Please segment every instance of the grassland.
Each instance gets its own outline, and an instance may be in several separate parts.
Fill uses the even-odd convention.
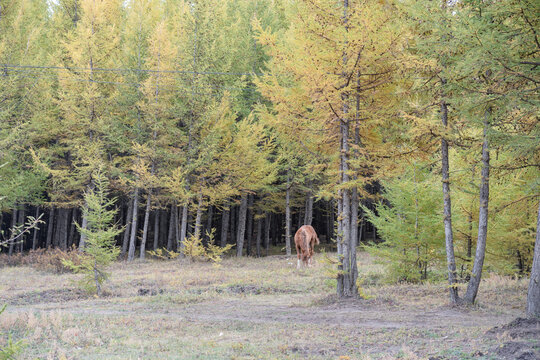
[[[8,309],[0,317],[0,331],[4,334],[11,333],[14,339],[24,338],[26,343],[21,359],[395,359],[442,359],[497,358],[493,350],[512,340],[504,331],[489,335],[485,332],[496,326],[500,326],[523,314],[527,288],[527,281],[487,275],[482,282],[477,306],[468,308],[453,308],[448,305],[445,284],[414,284],[385,285],[381,281],[385,266],[374,263],[372,256],[361,252],[359,259],[359,273],[365,281],[362,289],[368,299],[337,301],[334,295],[334,283],[327,275],[319,254],[313,268],[297,270],[295,258],[276,256],[261,258],[224,259],[221,268],[205,262],[172,261],[118,262],[111,269],[112,276],[103,298],[95,298],[77,289],[75,282],[79,274],[54,274],[27,267],[5,267],[0,269],[0,303],[8,303]]]

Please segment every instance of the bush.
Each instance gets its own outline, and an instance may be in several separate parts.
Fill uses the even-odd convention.
[[[158,249],[155,251],[150,251],[149,254],[160,259],[173,259],[182,254],[187,257],[191,261],[210,261],[219,267],[223,255],[235,245],[228,244],[224,247],[215,244],[215,229],[212,229],[210,233],[207,233],[209,240],[206,247],[202,244],[202,239],[193,235],[190,236],[184,240],[183,245],[179,252],[169,251],[165,249]]]
[[[30,250],[27,254],[19,253],[9,256],[6,254],[0,254],[0,266],[28,266],[41,271],[50,272],[59,274],[64,273],[73,272],[72,269],[64,265],[63,260],[68,259],[74,263],[79,264],[79,260],[77,248],[74,246],[66,251],[59,249],[44,249]]]

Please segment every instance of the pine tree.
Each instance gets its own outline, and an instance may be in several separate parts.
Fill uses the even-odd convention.
[[[109,190],[109,182],[100,168],[93,174],[94,184],[94,188],[89,191],[84,196],[86,207],[83,208],[83,214],[87,219],[87,225],[85,229],[77,224],[78,231],[85,235],[86,241],[85,247],[83,252],[80,256],[80,264],[76,264],[68,260],[63,263],[77,272],[84,274],[81,284],[84,288],[91,292],[95,292],[98,296],[102,296],[102,285],[110,275],[105,270],[112,262],[116,260],[119,254],[119,248],[115,246],[115,238],[122,230],[113,223],[117,209],[113,209],[116,199],[110,197]]]

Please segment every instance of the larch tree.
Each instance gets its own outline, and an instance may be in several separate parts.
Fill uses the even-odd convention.
[[[274,110],[293,124],[298,117],[316,122],[326,131],[327,143],[331,144],[329,156],[333,156],[336,182],[333,191],[338,201],[338,259],[337,292],[340,297],[357,296],[356,240],[351,237],[351,227],[357,225],[356,219],[352,219],[353,213],[357,214],[357,201],[352,201],[355,185],[351,178],[353,171],[351,164],[352,146],[356,125],[362,146],[375,154],[384,138],[373,132],[374,124],[381,121],[382,110],[392,108],[390,103],[382,107],[389,91],[397,53],[401,48],[397,29],[390,20],[395,15],[393,6],[390,2],[368,3],[357,3],[326,1],[315,3],[301,0],[291,13],[291,26],[285,40],[279,39],[269,31],[260,30],[259,42],[269,47],[273,59],[269,62],[269,74],[261,78],[259,88],[274,104]],[[355,105],[356,92],[362,99],[358,113],[352,110]],[[366,118],[356,117],[357,113],[367,114]]]

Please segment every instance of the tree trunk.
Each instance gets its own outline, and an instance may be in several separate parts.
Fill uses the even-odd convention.
[[[539,204],[537,218],[537,222],[536,237],[533,260],[528,290],[527,299],[527,316],[540,318],[540,202]]]
[[[121,252],[121,256],[123,256],[126,254],[128,247],[131,229],[131,222],[133,214],[133,203],[132,199],[129,199],[128,211],[127,212],[126,219],[125,228],[123,236],[122,248]]]
[[[231,242],[232,244],[236,244],[236,235],[237,225],[236,220],[238,213],[236,205],[235,207],[231,207],[230,212],[230,228]]]
[[[304,225],[312,225],[313,215],[313,197],[311,189],[306,195],[305,207],[304,214]]]
[[[149,192],[147,196],[147,201],[146,205],[144,221],[142,238],[141,242],[140,251],[140,259],[145,259],[145,254],[146,246],[148,231],[150,217],[151,199],[151,192]]]
[[[155,211],[154,218],[154,225],[153,250],[156,251],[159,245],[159,236],[160,226],[159,221],[160,215],[160,211],[159,209]]]
[[[86,240],[86,236],[85,234],[81,232],[81,234],[79,244],[79,251],[83,251],[85,246]],[[82,229],[86,229],[88,225],[88,220],[83,210],[82,216],[81,227]],[[87,186],[87,190],[88,192],[92,190],[93,188],[93,181],[91,181],[91,183]],[[87,204],[85,199],[84,209],[88,209],[88,208]],[[92,109],[92,113],[93,115],[93,111]]]
[[[338,250],[338,255],[342,269],[337,279],[338,283],[337,289],[339,297],[349,297],[357,295],[355,274],[351,270],[352,255],[356,252],[351,247],[351,197],[350,190],[345,188],[341,190],[341,204],[342,208],[340,214],[342,224],[341,229],[341,236],[338,242],[342,243]],[[341,124],[341,140],[340,144],[341,160],[341,185],[349,184],[349,164],[348,160],[349,146],[348,142],[349,136],[349,124],[346,119],[342,119]]]
[[[230,208],[228,207],[224,207],[222,214],[221,229],[220,246],[224,248],[227,244],[227,240],[229,225],[230,212]]]
[[[133,261],[135,256],[136,244],[137,239],[138,219],[138,207],[139,189],[140,188],[136,187],[134,192],[133,207],[131,225],[131,229],[129,246],[128,255],[128,261]]]
[[[262,223],[263,219],[261,218],[260,217],[257,221],[257,227],[256,246],[256,255],[257,257],[261,257],[261,249],[262,229]]]
[[[354,187],[351,192],[351,220],[350,227],[351,225],[350,236],[350,246],[349,250],[350,256],[350,265],[351,269],[350,274],[350,280],[351,284],[355,284],[358,276],[358,272],[356,258],[356,248],[358,244],[358,212],[359,206],[358,191],[356,187]],[[357,291],[355,285],[352,290],[354,295],[357,294],[353,291]]]
[[[70,249],[73,245],[75,241],[76,228],[75,224],[77,221],[78,214],[77,207],[74,207],[72,210],[71,222],[69,224],[69,229],[68,246]]]
[[[181,222],[180,224],[181,219],[180,208],[175,204],[175,222],[174,226],[175,240],[173,247],[174,251],[180,252],[181,253],[180,249],[181,247],[180,243],[181,231]]]
[[[286,249],[286,255],[291,257],[291,220],[290,197],[291,187],[290,174],[288,170],[287,174],[286,195],[286,222],[285,227],[286,231],[285,235]]]
[[[169,219],[169,223],[167,239],[167,250],[172,252],[173,248],[174,234],[175,214],[174,204],[171,204],[170,211]]]
[[[247,193],[243,193],[241,199],[241,204],[239,210],[238,218],[237,235],[237,258],[242,256],[246,225],[246,221],[248,201],[248,197]]]
[[[52,244],[53,229],[54,225],[54,207],[51,207],[50,211],[49,212],[48,226],[47,230],[46,247],[48,249],[50,249]]]
[[[479,201],[480,205],[479,214],[477,244],[472,273],[469,282],[466,293],[463,299],[465,303],[473,304],[477,295],[480,283],[485,255],[485,251],[487,238],[488,220],[489,190],[490,158],[488,137],[489,123],[489,118],[491,115],[491,109],[487,109],[485,114],[484,121],[482,157],[481,183]]]
[[[265,218],[265,247],[266,255],[267,257],[269,253],[270,239],[270,233],[271,217],[271,213],[268,213],[267,211]]]
[[[446,139],[442,137],[441,142],[442,179],[444,203],[444,217],[445,239],[448,272],[449,292],[451,304],[457,304],[459,301],[458,291],[456,285],[456,268],[454,250],[453,235],[451,213],[451,199],[449,173],[449,164],[448,143]],[[448,126],[448,110],[446,102],[443,100],[441,103],[441,117],[443,125],[446,127]]]
[[[56,227],[53,239],[53,247],[58,248],[65,250],[67,245],[67,240],[66,228],[67,224],[66,217],[66,208],[59,208],[57,211],[57,216]],[[64,244],[64,239],[66,239],[66,241]]]
[[[18,217],[17,224],[20,228],[24,228],[25,218],[25,208],[24,203],[21,208],[18,212]],[[20,253],[22,253],[24,246],[25,238],[26,238],[25,234],[21,234],[23,235],[18,239],[15,249]]]
[[[251,250],[253,231],[253,220],[254,216],[253,211],[253,201],[254,203],[253,195],[248,195],[248,204],[247,215],[246,248],[246,255],[249,256],[251,255]]]
[[[37,241],[38,239],[37,234],[39,230],[39,223],[36,228],[35,227],[33,231],[32,246],[32,250],[36,250],[37,246]],[[36,207],[35,219],[38,219],[40,214],[40,206]],[[1,227],[1,222],[0,225]]]
[[[12,214],[12,224],[10,234],[10,238],[14,238],[16,236],[17,216],[17,209],[16,205],[13,209]],[[9,246],[8,254],[10,257],[13,253],[14,248],[14,244],[13,241],[10,241]]]
[[[181,221],[180,242],[179,247],[180,245],[180,249],[183,249],[185,245],[184,244],[185,239],[187,235],[188,219],[188,204],[186,204],[182,206],[182,217]]]
[[[211,205],[210,204],[208,208],[207,215],[206,232],[205,237],[207,240],[208,242],[210,239],[210,235],[212,234],[213,216],[213,206]],[[214,244],[216,243],[216,239],[214,237]]]
[[[203,205],[203,197],[202,188],[199,192],[198,199],[197,211],[196,216],[194,234],[195,238],[201,239],[201,227],[202,223]]]

